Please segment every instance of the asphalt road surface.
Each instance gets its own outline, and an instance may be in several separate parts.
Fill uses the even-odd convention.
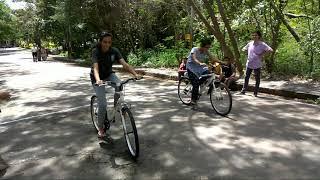
[[[264,94],[257,98],[251,94],[243,95],[233,92],[233,108],[228,117],[222,117],[214,113],[207,96],[202,97],[199,106],[199,110],[194,111],[189,107],[182,104],[177,97],[177,82],[161,80],[149,77],[126,86],[126,100],[131,103],[138,130],[140,142],[140,156],[137,162],[132,161],[129,156],[122,136],[119,121],[112,125],[110,133],[114,142],[100,146],[91,123],[89,107],[90,99],[93,92],[89,79],[89,68],[79,67],[72,64],[50,61],[33,63],[31,52],[20,50],[0,53],[0,90],[8,90],[12,95],[11,101],[5,104],[1,104],[0,123],[0,155],[10,166],[7,170],[1,173],[3,179],[200,179],[211,179],[215,178],[236,179],[314,179],[320,178],[320,109],[319,105],[313,105]],[[122,80],[129,76],[125,74],[117,73]]]

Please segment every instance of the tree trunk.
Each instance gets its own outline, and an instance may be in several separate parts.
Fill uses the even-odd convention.
[[[193,0],[189,0],[190,3],[193,7],[196,13],[199,17],[200,19],[205,25],[208,29],[216,38],[220,44],[221,46],[222,52],[223,50],[224,55],[234,59],[234,55],[230,48],[227,44],[222,33],[219,28],[219,24],[217,19],[212,8],[211,9],[211,4],[209,1],[205,0],[203,0],[205,4],[205,6],[208,11],[212,21],[213,25],[212,27],[209,22],[207,20],[203,15],[196,5]],[[237,68],[242,67],[242,66],[238,59],[238,61],[236,61]],[[239,72],[241,76],[243,74],[243,70],[242,69]]]
[[[67,0],[65,3],[65,7],[66,29],[66,43],[68,54],[68,59],[72,58],[71,57],[72,50],[71,37],[70,16],[70,11],[71,7],[70,0]]]
[[[209,11],[212,22],[215,25],[211,26],[210,24],[202,14],[198,8],[193,1],[194,0],[189,0],[195,11],[201,20],[206,26],[210,32],[214,35],[220,44],[223,52],[224,52],[225,55],[230,55],[228,56],[234,57],[232,52],[228,46],[227,45],[224,38],[223,39],[223,35],[221,32],[219,28],[219,24],[218,21],[215,16],[214,13],[210,7],[210,5],[208,6],[206,6]],[[207,1],[206,1],[207,3],[209,2]]]
[[[308,47],[308,49],[309,53],[308,54],[310,53],[309,66],[309,72],[312,73],[314,68],[314,49],[312,43],[313,45],[312,40],[314,38],[312,38],[313,36],[310,20],[310,19],[307,20],[308,24],[308,29],[309,33],[312,37],[310,38],[309,39],[311,46]],[[303,1],[303,4],[306,15],[307,13],[307,8],[306,3],[307,2]]]
[[[283,23],[287,28],[292,35],[298,43],[299,41],[300,43],[300,38],[298,34],[295,31],[289,24],[286,19],[285,19],[283,15],[276,6],[273,0],[270,0],[270,4],[271,6],[274,10],[279,19],[281,19],[281,20]]]
[[[261,29],[261,26],[256,14],[256,12],[255,14],[252,6],[249,2],[249,5],[248,5],[254,18],[256,23],[258,27],[258,29]]]
[[[217,2],[219,11],[226,28],[228,32],[234,52],[235,56],[235,59],[234,57],[237,67],[237,69],[242,76],[243,72],[243,67],[239,60],[240,58],[240,53],[239,51],[237,42],[234,34],[232,29],[231,28],[229,21],[225,14],[224,8],[222,4],[221,0],[216,0]]]

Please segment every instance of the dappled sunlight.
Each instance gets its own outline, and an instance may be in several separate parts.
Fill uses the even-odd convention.
[[[303,122],[300,124],[310,128],[317,130],[319,130],[320,132],[320,120],[318,123],[308,122]]]
[[[89,106],[90,98],[94,93],[88,77],[89,69],[48,62],[40,64],[36,67],[30,63],[25,65],[29,70],[18,78],[6,76],[6,85],[14,91],[14,98],[2,110],[0,122],[0,154],[11,165],[5,176],[9,178],[30,176],[34,179],[71,178],[75,176],[91,179],[99,175],[111,180],[116,173],[118,179],[130,178],[135,179],[173,179],[178,178],[182,179],[214,177],[220,178],[237,177],[267,177],[267,179],[296,178],[300,179],[320,176],[316,168],[320,166],[320,144],[319,140],[320,120],[318,114],[320,107],[297,102],[263,94],[256,98],[249,94],[244,96],[233,93],[233,107],[229,115],[225,117],[217,115],[212,108],[208,96],[203,94],[199,102],[199,110],[191,110],[190,106],[182,105],[177,95],[177,81],[165,81],[148,77],[138,81],[129,83],[126,87],[126,100],[131,106],[138,130],[140,146],[140,156],[137,162],[130,161],[119,119],[112,123],[109,133],[113,139],[112,143],[100,146],[97,141],[97,135],[92,126]],[[47,79],[37,80],[37,75],[42,75],[45,71],[48,75]],[[130,76],[118,72],[119,77],[123,80]],[[112,96],[112,89],[108,89],[108,96]],[[71,72],[67,77],[64,72]],[[111,100],[108,105],[112,104]]]
[[[166,167],[169,167],[174,166],[179,162],[177,161],[179,160],[175,159],[174,155],[171,154],[167,152],[162,153],[160,156],[159,154],[158,160],[162,162],[164,163],[162,164]]]

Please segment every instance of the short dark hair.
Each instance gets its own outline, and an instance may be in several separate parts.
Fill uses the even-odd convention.
[[[112,39],[112,34],[107,32],[102,32],[100,35],[99,39],[100,43],[103,39],[103,38],[107,37],[111,37]]]
[[[200,42],[200,47],[205,47],[207,45],[211,45],[212,44],[212,40],[208,38],[204,38],[206,39],[201,39]]]
[[[262,35],[262,34],[260,30],[257,30],[252,33],[256,33],[261,39]]]

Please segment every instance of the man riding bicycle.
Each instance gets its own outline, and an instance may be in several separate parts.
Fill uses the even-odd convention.
[[[203,83],[205,79],[203,79],[199,80],[200,76],[205,74],[209,74],[210,73],[208,69],[207,65],[205,62],[208,57],[211,63],[217,62],[220,63],[224,63],[210,54],[209,49],[210,48],[212,43],[210,39],[202,39],[200,42],[200,47],[194,47],[189,54],[187,62],[187,71],[193,87],[192,88],[191,106],[192,104],[194,109],[196,108],[199,95],[199,85]]]
[[[123,68],[129,72],[134,75],[135,78],[138,78],[138,74],[135,71],[130,65],[126,63],[118,49],[111,46],[112,44],[112,34],[104,32],[100,36],[99,41],[95,48],[93,49],[92,54],[92,61],[93,65],[90,74],[91,82],[95,91],[96,95],[98,99],[98,125],[99,129],[98,133],[98,137],[102,138],[106,136],[103,125],[106,117],[106,108],[107,104],[106,101],[105,86],[99,86],[105,81],[110,81],[116,83],[121,83],[120,79],[118,78],[112,70],[113,63],[118,63],[122,64]],[[118,98],[116,93],[114,96],[114,103],[116,103],[119,97]]]

